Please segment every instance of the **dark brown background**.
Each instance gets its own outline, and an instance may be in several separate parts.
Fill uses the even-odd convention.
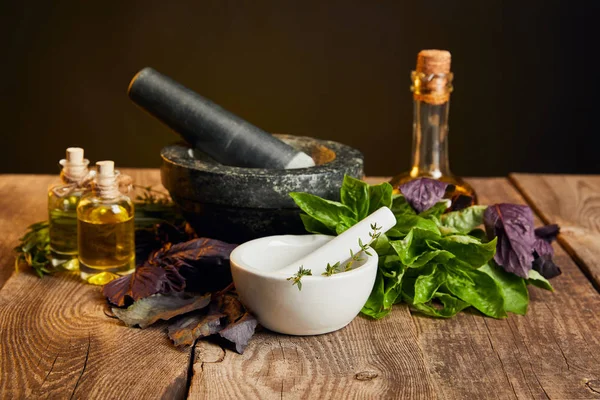
[[[510,171],[600,173],[596,144],[597,126],[593,121],[597,67],[584,51],[597,49],[596,39],[590,39],[591,23],[599,8],[592,2],[502,1],[439,1],[413,2],[393,0],[345,1],[134,1],[7,1],[1,3],[2,55],[1,75],[3,155],[0,159],[0,172],[55,172],[67,146],[83,146],[90,160],[113,159],[122,167],[158,167],[160,147],[177,138],[166,128],[134,106],[125,94],[129,80],[141,67],[152,66],[268,131],[312,136],[340,141],[364,151],[368,175],[390,175],[409,168],[412,104],[409,88],[409,73],[421,48],[443,48],[452,51],[455,89],[452,100],[450,148],[453,171],[462,175],[504,175]]]

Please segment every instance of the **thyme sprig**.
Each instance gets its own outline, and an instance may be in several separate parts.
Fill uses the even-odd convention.
[[[337,273],[350,271],[354,262],[359,262],[364,260],[360,257],[363,253],[369,256],[373,256],[369,250],[371,246],[381,235],[381,227],[375,223],[370,225],[372,232],[369,233],[370,239],[369,243],[365,244],[359,237],[358,241],[360,248],[359,252],[354,253],[352,249],[350,249],[350,260],[345,266],[344,271],[340,271],[341,262],[339,261],[334,264],[328,263],[325,272],[322,273],[322,276],[329,277]],[[311,270],[304,269],[301,265],[297,273],[291,277],[286,279],[292,281],[292,285],[298,285],[298,289],[301,290],[302,285],[301,280],[302,277],[308,275],[312,275]]]
[[[286,279],[292,281],[292,285],[296,285],[298,286],[298,290],[302,290],[302,285],[301,278],[304,276],[312,276],[312,271],[309,269],[304,269],[303,266],[300,266],[298,272],[294,275]]]

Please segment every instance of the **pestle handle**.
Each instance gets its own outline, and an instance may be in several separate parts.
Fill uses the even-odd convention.
[[[327,263],[346,262],[350,257],[350,249],[356,254],[360,250],[359,237],[364,244],[369,243],[371,239],[368,233],[372,233],[371,225],[374,224],[381,228],[380,232],[384,233],[396,225],[396,219],[392,211],[387,207],[382,207],[361,221],[310,254],[276,272],[290,276],[298,271],[298,267],[302,266],[307,269],[311,269],[313,276],[321,275],[326,269]]]
[[[282,169],[311,167],[315,165],[313,159],[306,154],[297,150],[266,132],[244,120],[168,77],[148,67],[138,72],[129,85],[128,94],[131,100],[180,134],[185,140],[198,149],[203,151],[222,164],[241,167],[256,168],[278,168]]]

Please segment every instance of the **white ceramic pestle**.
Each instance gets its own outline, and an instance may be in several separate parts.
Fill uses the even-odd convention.
[[[373,232],[371,225],[376,224],[376,226],[382,228],[378,232],[384,233],[396,225],[396,219],[391,210],[387,207],[382,207],[335,238],[313,252],[306,256],[278,270],[277,273],[283,275],[290,276],[297,272],[300,266],[311,270],[313,276],[320,276],[326,269],[328,263],[333,264],[339,261],[341,265],[350,259],[350,249],[355,254],[360,251],[359,237],[363,244],[367,244],[372,240],[369,234]]]

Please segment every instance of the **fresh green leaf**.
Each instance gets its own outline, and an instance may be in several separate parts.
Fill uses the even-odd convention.
[[[397,216],[397,221],[396,225],[387,232],[387,236],[394,238],[402,238],[406,236],[412,229],[417,228],[429,231],[438,236],[441,235],[438,227],[434,221],[427,219],[414,215],[406,215],[402,216]]]
[[[477,206],[471,206],[459,211],[450,212],[442,215],[441,218],[441,222],[444,227],[453,228],[460,233],[467,234],[479,226],[483,224],[483,215],[487,207],[485,206],[475,205]]]
[[[438,268],[436,264],[429,264],[423,268],[423,270],[416,280],[414,287],[414,304],[421,303],[428,303],[436,292],[446,279],[446,274],[444,268]]]
[[[451,294],[468,303],[486,315],[496,318],[502,318],[506,317],[506,312],[504,306],[504,300],[501,289],[494,279],[485,273],[472,268],[468,265],[454,259],[444,267],[447,272],[447,278],[445,286]]]
[[[368,213],[369,215],[375,211],[382,207],[392,207],[392,196],[393,188],[389,183],[385,182],[378,185],[373,185],[369,186],[368,190],[369,194],[369,208]]]
[[[391,209],[396,217],[403,215],[416,215],[416,213],[403,195],[397,194],[392,197],[392,205]]]
[[[524,279],[514,274],[506,272],[492,261],[489,262],[478,269],[483,272],[484,272],[494,279],[501,288],[503,293],[504,301],[504,307],[507,312],[511,312],[522,315],[526,314],[529,301],[529,297],[526,285]]]
[[[428,257],[426,254],[432,252],[426,242],[427,239],[436,238],[435,234],[430,231],[418,228],[413,228],[403,240],[390,241],[390,244],[398,255],[403,265],[410,266],[423,256]]]
[[[439,244],[445,249],[453,254],[459,259],[477,268],[486,263],[494,257],[496,246],[496,239],[493,240],[487,243],[482,243],[477,239],[473,237],[465,235],[453,235],[449,236],[445,236],[439,240]]]
[[[432,301],[425,303],[414,303],[414,279],[410,280],[408,279],[403,283],[402,299],[413,309],[428,316],[442,318],[448,318],[452,317],[462,310],[470,306],[470,303],[465,302],[450,294],[439,292],[434,293]]]
[[[337,231],[328,227],[324,224],[311,216],[306,214],[300,214],[301,219],[307,232],[316,234],[335,235]]]
[[[554,291],[553,287],[552,286],[549,281],[545,278],[538,272],[537,271],[533,269],[529,271],[528,276],[527,284],[530,284],[550,291]]]
[[[449,206],[449,201],[444,200],[437,203],[432,207],[420,213],[419,216],[423,218],[427,218],[431,219],[434,217],[439,220],[439,219],[445,211]]]
[[[347,175],[345,175],[341,189],[341,202],[356,214],[356,220],[359,221],[366,217],[369,213],[369,185],[362,181]]]
[[[308,193],[292,192],[290,195],[298,206],[306,213],[326,226],[331,229],[336,230],[338,225],[342,222],[342,216],[356,220],[356,216],[355,212],[346,206],[340,203],[323,199],[317,196]]]

